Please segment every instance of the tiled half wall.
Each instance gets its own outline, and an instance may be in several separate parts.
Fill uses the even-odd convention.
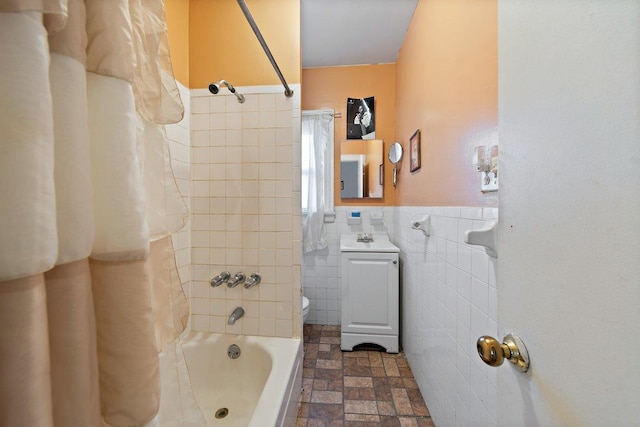
[[[308,323],[339,324],[341,305],[339,236],[344,233],[388,231],[392,240],[401,250],[401,342],[415,376],[437,426],[496,426],[497,414],[496,370],[485,366],[476,354],[475,341],[481,335],[497,336],[496,260],[489,257],[482,248],[464,244],[464,231],[482,227],[486,219],[497,218],[497,208],[419,207],[375,208],[367,207],[338,207],[336,211],[336,222],[326,224],[329,247],[321,252],[303,255],[303,292],[310,300],[311,310]],[[411,222],[422,218],[431,215],[432,233],[429,237],[411,228]],[[345,221],[350,210],[362,211],[363,224],[350,227]],[[385,225],[371,225],[370,212],[384,212]]]
[[[402,345],[421,390],[437,426],[497,426],[497,387],[496,369],[490,368],[481,361],[476,352],[476,339],[483,334],[497,337],[497,318],[496,259],[489,257],[481,247],[464,244],[465,231],[482,227],[487,219],[497,218],[498,212],[495,208],[423,207],[403,207],[396,209],[393,242],[401,248],[401,281]],[[411,229],[411,222],[422,218],[431,214],[432,232],[430,237],[424,236],[422,232]]]
[[[341,277],[339,240],[341,234],[350,233],[380,233],[385,232],[392,237],[394,211],[394,207],[335,207],[335,222],[324,223],[328,244],[326,249],[309,253],[303,255],[302,279],[303,293],[310,301],[310,313],[306,323],[318,324],[340,325],[341,296],[340,277]],[[361,211],[362,223],[358,225],[347,225],[347,216],[351,210]],[[384,223],[372,225],[370,221],[371,212],[384,213]]]

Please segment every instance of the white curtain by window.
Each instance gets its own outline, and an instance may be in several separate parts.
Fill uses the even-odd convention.
[[[302,180],[301,193],[303,217],[303,251],[306,253],[326,248],[328,246],[324,226],[325,213],[333,210],[333,179],[331,165],[333,161],[333,111],[304,111],[302,118],[302,155],[301,172]]]

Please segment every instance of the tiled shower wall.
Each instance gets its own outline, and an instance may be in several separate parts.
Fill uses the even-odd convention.
[[[185,110],[184,117],[182,121],[176,124],[166,125],[166,131],[171,155],[172,167],[178,188],[185,199],[185,203],[189,206],[190,202],[190,131],[189,127],[190,121],[190,97],[189,90],[178,82],[178,87]],[[188,221],[183,229],[172,235],[173,244],[176,255],[176,263],[185,294],[189,297],[191,274],[190,227],[190,222]]]
[[[301,255],[300,201],[300,85],[294,85],[294,96],[287,99],[281,86],[235,87],[246,98],[242,105],[225,89],[215,96],[205,89],[191,90],[191,248],[192,276],[191,302],[193,330],[225,333],[287,337],[301,337],[301,315],[300,271]],[[262,276],[262,283],[248,291],[241,285],[231,289],[224,285],[212,289],[209,280],[223,271],[242,272],[248,276],[255,271]],[[245,316],[233,326],[226,323],[230,313],[239,305],[245,309]]]

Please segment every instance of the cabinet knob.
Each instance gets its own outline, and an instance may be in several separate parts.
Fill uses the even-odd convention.
[[[393,262],[393,264],[397,264],[398,263],[395,259]]]

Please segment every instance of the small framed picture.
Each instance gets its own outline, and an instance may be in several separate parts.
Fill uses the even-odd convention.
[[[421,143],[420,130],[416,130],[410,138],[410,171],[413,172],[419,170],[421,167]]]

